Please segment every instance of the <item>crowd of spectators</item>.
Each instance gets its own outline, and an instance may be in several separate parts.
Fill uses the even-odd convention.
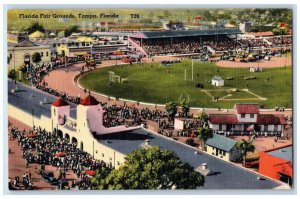
[[[272,43],[273,46],[277,46],[284,47],[288,45],[291,45],[292,43],[292,37],[271,37],[266,39],[268,40],[268,41]]]
[[[209,47],[216,51],[233,51],[236,49],[246,49],[249,47],[260,47],[262,46],[267,48],[274,47],[280,47],[292,44],[292,37],[276,37],[262,38],[244,39],[240,39],[236,41],[226,36],[218,36],[213,36],[191,37],[174,38],[152,39],[146,39],[142,42],[133,39],[138,45],[142,46],[147,53],[151,56],[157,55],[178,54],[183,54],[202,53],[207,54],[208,52],[206,47]]]
[[[89,178],[91,178],[86,171],[92,170],[93,171],[102,167],[111,167],[111,165],[107,165],[102,161],[94,160],[91,155],[77,148],[77,143],[75,142],[71,143],[67,138],[63,138],[55,131],[51,133],[39,128],[34,127],[32,132],[21,131],[14,127],[10,131],[10,137],[17,140],[23,151],[22,153],[22,157],[25,161],[26,168],[27,167],[32,164],[36,164],[40,165],[39,174],[45,172],[45,165],[50,165],[56,168],[58,172],[57,181],[57,189],[70,189],[71,187],[75,189],[92,189],[92,185]],[[66,179],[66,171],[73,171],[73,173],[77,175],[78,180],[74,180],[71,186],[68,182],[61,187],[59,183]],[[23,177],[22,183],[23,183],[25,189],[33,189],[33,184],[31,178],[31,173],[26,172]],[[15,180],[10,180],[9,185],[10,189],[19,189],[20,185],[19,176],[15,176]]]

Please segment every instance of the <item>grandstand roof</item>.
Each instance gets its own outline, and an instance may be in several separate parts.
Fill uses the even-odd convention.
[[[239,34],[243,34],[242,33],[239,29],[232,28],[230,29],[220,29],[200,30],[186,30],[166,31],[144,31],[133,34],[131,37],[136,38],[146,38],[144,39],[153,38],[162,38],[181,37],[200,36],[219,35]]]

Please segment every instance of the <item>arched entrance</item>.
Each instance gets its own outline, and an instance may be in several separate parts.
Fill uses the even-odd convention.
[[[63,132],[60,130],[58,130],[57,135],[59,138],[63,138]]]
[[[30,55],[28,54],[27,53],[24,57],[24,64],[26,65],[30,65]]]
[[[65,139],[69,142],[70,142],[70,138],[69,134],[65,134]]]
[[[72,144],[75,144],[76,142],[76,146],[78,142],[76,138],[74,136],[71,141]]]

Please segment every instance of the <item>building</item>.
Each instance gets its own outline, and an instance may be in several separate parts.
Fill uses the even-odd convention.
[[[205,151],[210,154],[217,157],[227,161],[233,161],[238,160],[241,156],[241,154],[239,150],[237,150],[236,145],[237,141],[234,140],[221,135],[219,135],[215,133],[213,133],[213,136],[205,141]]]
[[[242,33],[248,32],[252,29],[251,28],[252,23],[249,21],[244,21],[239,24],[239,29],[240,29]]]
[[[211,84],[215,86],[224,86],[224,81],[221,77],[217,76],[214,76],[211,80]]]
[[[248,134],[251,132],[256,134],[265,136],[268,135],[275,135],[282,136],[283,134],[284,126],[286,122],[283,114],[260,114],[260,112],[258,104],[236,104],[234,108],[235,108],[235,114],[209,114],[209,127],[213,129],[215,132],[223,134],[225,133],[232,134]]]
[[[28,36],[30,39],[35,38],[44,38],[45,37],[45,33],[38,31],[36,31],[32,33]]]
[[[91,154],[94,159],[103,160],[106,164],[111,165],[117,168],[124,163],[126,155],[139,148],[139,147],[158,146],[164,149],[174,151],[182,161],[187,163],[196,169],[200,166],[205,164],[208,169],[216,174],[206,176],[205,179],[204,189],[273,189],[282,186],[281,182],[271,180],[267,178],[264,180],[257,180],[262,176],[257,173],[251,172],[227,162],[223,160],[201,152],[195,153],[196,149],[156,133],[150,131],[139,126],[134,129],[131,129],[123,126],[122,129],[129,129],[126,131],[120,131],[113,133],[108,133],[102,134],[98,132],[96,134],[89,129],[91,119],[93,124],[90,128],[99,129],[93,125],[96,121],[101,127],[101,121],[98,117],[103,111],[100,104],[91,97],[85,98],[80,105],[69,103],[43,92],[18,83],[18,90],[12,80],[8,80],[8,113],[10,117],[20,120],[25,124],[29,126],[39,126],[50,132],[54,131],[58,131],[59,136],[63,137],[74,143],[77,143],[77,147]],[[22,89],[22,93],[17,91]]]
[[[57,53],[58,55],[67,56],[82,56],[91,53],[93,54],[93,57],[97,57],[101,54],[107,54],[112,53],[122,48],[126,47],[128,46],[124,44],[106,45],[102,45],[98,44],[96,45],[92,45],[84,43],[84,44],[77,46],[76,45],[64,44],[59,45],[56,49],[57,49]],[[83,46],[86,45],[88,46]]]
[[[38,45],[28,40],[25,40],[21,42],[20,43],[11,45],[8,49],[8,70],[14,69],[17,70],[21,65],[26,64],[24,65],[29,65],[33,64],[32,57],[33,53],[40,53],[41,57],[41,59],[40,63],[47,63],[51,61],[51,51],[50,46],[46,45]]]
[[[292,186],[293,182],[293,149],[292,145],[282,147],[278,148],[260,152],[259,155],[259,172],[263,175],[267,176],[276,180],[279,180]]]

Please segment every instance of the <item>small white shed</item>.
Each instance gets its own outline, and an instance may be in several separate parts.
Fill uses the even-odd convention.
[[[214,76],[211,81],[212,85],[217,86],[224,86],[224,81],[221,77],[217,76]]]

